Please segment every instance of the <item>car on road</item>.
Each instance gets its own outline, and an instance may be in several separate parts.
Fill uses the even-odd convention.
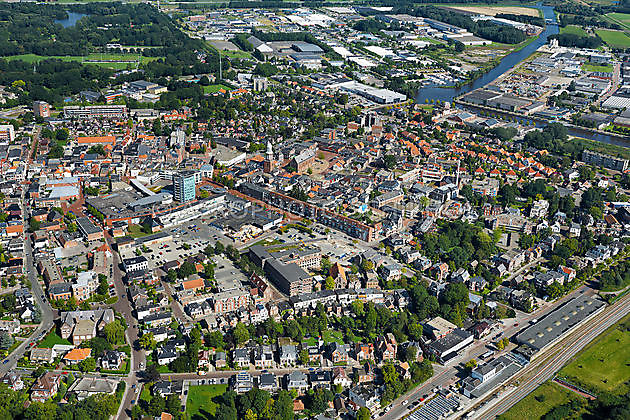
[[[408,404],[409,401],[408,400],[404,400],[402,403],[403,406]]]

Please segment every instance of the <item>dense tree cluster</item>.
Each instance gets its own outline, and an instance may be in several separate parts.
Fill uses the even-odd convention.
[[[569,33],[562,33],[549,36],[549,39],[557,39],[560,46],[567,47],[575,47],[580,48],[595,49],[601,46],[603,42],[599,37],[585,36]]]
[[[406,13],[433,19],[466,29],[475,35],[495,42],[510,44],[518,44],[526,39],[524,32],[509,26],[498,25],[488,21],[481,21],[475,22],[469,16],[433,6],[424,6],[416,8],[407,8]]]

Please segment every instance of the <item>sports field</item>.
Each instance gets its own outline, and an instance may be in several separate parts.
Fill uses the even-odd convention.
[[[613,48],[630,48],[630,37],[625,33],[620,31],[616,31],[599,29],[595,31],[600,38],[608,45]]]
[[[559,372],[558,377],[567,377],[570,381],[596,393],[603,391],[619,394],[627,392],[630,388],[627,381],[630,376],[630,322],[629,315],[620,323],[610,328],[596,341],[583,351],[569,364]]]
[[[105,53],[101,54],[96,53],[85,56],[44,56],[33,54],[25,54],[12,56],[0,57],[9,60],[22,60],[31,63],[36,63],[40,61],[53,58],[65,61],[74,61],[83,62],[86,64],[92,64],[114,69],[125,69],[128,65],[135,66],[139,57],[142,63],[145,63],[156,60],[161,57],[149,57],[139,56],[136,54],[119,54]]]

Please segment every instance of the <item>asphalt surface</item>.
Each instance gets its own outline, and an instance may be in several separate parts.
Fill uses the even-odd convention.
[[[118,298],[117,302],[113,305],[113,309],[118,313],[122,314],[127,324],[126,337],[127,341],[131,347],[130,373],[124,380],[126,386],[121,405],[115,419],[123,419],[130,418],[131,409],[138,396],[137,394],[140,390],[138,373],[142,370],[140,367],[141,362],[145,367],[146,357],[143,350],[137,350],[134,345],[138,338],[138,324],[137,319],[133,316],[131,303],[129,299],[126,287],[122,280],[123,274],[120,268],[121,262],[117,252],[112,251],[114,261],[113,268],[113,274],[114,284]],[[106,240],[109,246],[113,248],[113,241],[106,233]]]
[[[493,419],[506,411],[536,389],[540,385],[548,380],[581,350],[599,335],[623,318],[630,310],[630,295],[626,295],[613,305],[608,307],[595,318],[576,330],[559,345],[554,348],[555,353],[550,357],[541,356],[525,369],[529,372],[536,372],[535,374],[521,381],[514,392],[504,395],[498,399],[483,412],[475,414],[475,418],[484,419]]]
[[[39,337],[44,335],[53,328],[56,312],[51,307],[47,299],[43,298],[44,293],[38,279],[37,271],[34,265],[30,234],[26,230],[24,234],[25,242],[24,248],[26,259],[26,270],[28,278],[31,284],[31,291],[36,304],[41,309],[41,323],[33,332],[30,337],[22,342],[0,365],[0,377],[17,366],[17,362],[31,347],[31,343],[36,343],[39,339]],[[27,211],[24,207],[23,215],[24,219],[23,222],[25,227],[28,227]],[[26,188],[23,187],[22,202],[25,203],[24,197]]]

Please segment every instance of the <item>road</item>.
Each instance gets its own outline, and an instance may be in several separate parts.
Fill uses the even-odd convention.
[[[554,346],[555,353],[550,357],[540,356],[522,372],[535,374],[520,381],[515,391],[499,398],[486,408],[484,412],[477,413],[475,417],[481,419],[493,419],[507,410],[536,389],[539,385],[549,380],[570,360],[581,350],[599,335],[623,318],[630,310],[630,295],[626,295],[613,305],[606,308],[604,312],[575,331],[558,346]]]
[[[460,379],[457,375],[461,369],[456,365],[444,367],[438,365],[434,365],[434,376],[428,381],[411,391],[395,400],[392,404],[390,411],[381,417],[381,419],[392,420],[400,419],[409,412],[406,407],[402,405],[402,401],[407,400],[410,404],[418,400],[424,395],[429,393],[434,387],[447,387],[456,382]],[[516,333],[529,323],[532,319],[539,318],[545,315],[556,308],[567,300],[575,297],[580,294],[592,295],[594,291],[586,286],[581,286],[580,288],[554,302],[554,304],[545,306],[529,314],[521,313],[517,313],[517,318],[503,327],[503,337],[509,337]],[[458,359],[464,363],[472,359],[479,360],[479,357],[489,349],[488,345],[493,343],[492,337],[496,334],[492,334],[483,339],[477,341]]]
[[[116,419],[121,419],[130,418],[132,401],[137,399],[136,392],[140,390],[138,373],[141,369],[140,366],[141,362],[145,366],[146,358],[143,350],[137,350],[134,345],[138,338],[138,323],[133,314],[126,287],[122,280],[123,274],[120,268],[121,262],[117,252],[115,252],[113,247],[114,241],[106,233],[106,240],[112,251],[114,264],[113,265],[113,274],[114,284],[118,298],[117,302],[113,306],[114,310],[123,315],[128,327],[126,331],[126,338],[131,347],[130,373],[125,379],[126,387]]]
[[[24,250],[26,258],[25,264],[26,274],[31,284],[31,290],[36,305],[41,309],[41,323],[33,332],[30,337],[22,342],[7,358],[8,362],[0,364],[0,377],[17,366],[17,362],[30,348],[30,344],[37,341],[40,334],[45,334],[53,328],[56,311],[53,311],[48,301],[43,298],[44,293],[38,279],[37,272],[34,263],[30,235],[26,230],[29,218],[27,216],[28,212],[26,206],[25,196],[26,186],[23,186],[22,190],[21,200],[23,204],[23,226],[25,227],[24,238]]]
[[[597,99],[593,104],[594,106],[598,106],[611,96],[617,89],[620,83],[621,75],[620,76],[621,70],[621,62],[613,62],[613,76],[612,81],[611,88]]]

